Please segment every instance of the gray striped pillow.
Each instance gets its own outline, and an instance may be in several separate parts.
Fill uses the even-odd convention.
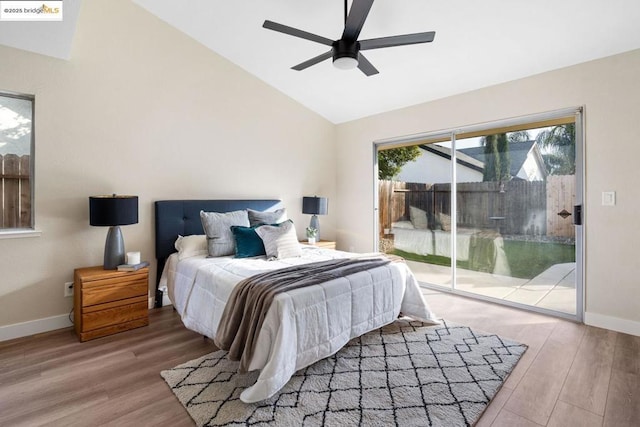
[[[230,226],[249,226],[248,214],[246,210],[240,210],[236,211],[223,213],[200,211],[201,220],[207,239],[208,257],[214,257],[233,255],[235,252],[235,241]]]
[[[294,257],[298,257],[302,255],[302,251],[298,241],[294,225],[292,221],[288,220],[276,226],[268,225],[260,226],[254,230],[263,241],[267,258],[271,260]]]
[[[263,224],[275,224],[280,223],[287,220],[287,215],[286,208],[282,208],[274,211],[269,211],[265,212],[248,209],[248,215],[251,227]]]

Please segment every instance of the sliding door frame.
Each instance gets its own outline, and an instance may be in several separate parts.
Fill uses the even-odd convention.
[[[422,144],[451,141],[451,211],[452,285],[450,289],[421,282],[422,287],[451,293],[562,318],[583,322],[585,301],[584,282],[585,261],[584,252],[584,232],[586,213],[584,202],[585,187],[584,182],[585,161],[584,157],[585,143],[584,120],[584,106],[580,106],[483,123],[436,131],[374,141],[372,145],[373,163],[374,226],[373,230],[375,250],[379,251],[379,231],[378,154],[379,150]],[[576,196],[575,204],[582,207],[581,225],[575,225],[576,269],[576,315],[472,293],[456,289],[456,263],[457,203],[456,166],[457,162],[456,139],[461,136],[470,137],[497,131],[504,132],[523,129],[540,124],[541,126],[557,124],[571,117],[574,118],[576,132],[575,136],[576,154],[575,164]]]

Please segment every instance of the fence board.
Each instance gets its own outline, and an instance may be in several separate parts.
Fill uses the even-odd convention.
[[[386,228],[390,228],[389,221],[391,206],[391,199],[390,195],[392,182],[385,180],[379,180],[378,189],[378,195],[379,199],[378,203],[378,207],[380,234],[383,234],[383,230]]]
[[[380,235],[384,234],[384,229],[390,229],[392,223],[404,219],[408,219],[408,208],[405,209],[405,195],[407,190],[406,183],[402,182],[386,180],[379,180],[379,213]]]
[[[563,210],[573,213],[573,207],[575,203],[575,175],[565,175],[561,176],[549,176],[547,180],[547,227],[551,236],[575,238],[575,228],[573,224],[574,218],[570,216],[563,218],[557,214]]]
[[[391,210],[389,216],[389,228],[391,225],[391,223],[405,219],[408,219],[408,212],[405,208],[407,191],[406,193],[406,183],[401,182],[393,181],[392,191],[390,195],[391,199]]]
[[[20,203],[19,226],[21,228],[27,228],[31,227],[31,217],[32,213],[31,200],[31,185],[30,181],[31,177],[30,162],[30,155],[23,155],[20,159]]]
[[[8,154],[4,156],[3,167],[3,228],[14,228],[18,227],[19,221],[19,210],[20,190],[19,186],[20,164],[20,160],[18,156],[14,154]]]
[[[3,156],[0,154],[0,204],[2,211],[0,215],[0,228],[27,228],[31,227],[32,210],[31,201],[30,155],[19,156],[12,154],[7,154]]]

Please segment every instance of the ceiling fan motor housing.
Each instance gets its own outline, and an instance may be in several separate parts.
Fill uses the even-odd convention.
[[[357,41],[352,41],[340,39],[341,40],[336,40],[333,44],[333,59],[334,63],[337,59],[344,58],[351,58],[357,61],[360,48],[360,43]]]

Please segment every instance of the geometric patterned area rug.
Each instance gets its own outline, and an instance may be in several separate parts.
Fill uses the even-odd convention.
[[[352,340],[336,354],[297,372],[281,391],[267,400],[248,405],[239,400],[240,393],[255,382],[258,372],[237,374],[238,362],[226,360],[226,351],[221,350],[160,373],[198,426],[258,425],[267,426],[468,426],[476,423],[528,346],[501,337],[442,321],[441,325],[429,326],[413,321],[399,319],[393,323]]]

